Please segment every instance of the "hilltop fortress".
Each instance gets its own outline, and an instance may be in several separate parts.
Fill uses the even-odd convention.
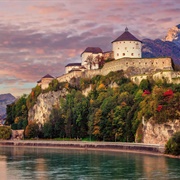
[[[65,66],[65,74],[56,78],[60,82],[69,82],[73,78],[91,78],[97,75],[107,75],[109,72],[114,71],[122,70],[125,72],[126,76],[130,78],[134,83],[139,84],[143,79],[147,79],[149,76],[156,80],[162,80],[166,79],[167,83],[180,83],[180,72],[175,72],[173,69],[173,63],[172,59],[168,57],[158,58],[142,58],[142,54],[141,50],[142,46],[142,42],[130,33],[127,28],[126,28],[124,33],[112,42],[112,51],[104,52],[98,47],[89,47],[84,50],[81,55],[81,63],[70,63]],[[49,85],[50,82],[55,78],[48,74],[46,76],[42,77],[40,81],[37,82],[42,89],[46,89]]]

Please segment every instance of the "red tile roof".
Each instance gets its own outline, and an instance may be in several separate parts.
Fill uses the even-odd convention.
[[[127,28],[126,28],[124,33],[118,37],[118,38],[111,42],[114,43],[112,42],[123,41],[137,41],[142,42],[139,40],[129,32]]]

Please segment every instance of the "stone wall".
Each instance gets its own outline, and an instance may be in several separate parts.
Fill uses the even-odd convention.
[[[68,82],[71,80],[69,79],[80,77],[82,76],[82,71],[72,71],[72,72],[65,74],[61,76],[57,77],[57,80],[60,82]]]
[[[102,69],[91,70],[79,71],[73,71],[63,75],[56,78],[60,82],[69,82],[72,78],[76,78],[80,77],[85,78],[91,78],[97,75],[106,75],[112,71],[115,72],[115,71],[124,70],[128,77],[131,77],[132,81],[138,84],[143,80],[141,79],[147,79],[148,74],[149,75],[153,75],[154,74],[153,78],[159,79],[163,77],[167,78],[168,82],[173,83],[179,83],[180,81],[180,73],[178,76],[178,73],[173,71],[171,58],[124,58],[116,60],[106,63],[105,64]],[[46,82],[43,86],[43,81],[42,84],[43,87],[48,86]]]
[[[111,62],[106,63],[102,69],[101,70],[102,75],[105,75],[112,71],[124,70],[125,72],[128,68],[132,67],[137,70],[134,73],[134,75],[141,74],[148,74],[154,72],[156,72],[160,70],[172,70],[172,63],[171,58],[134,58],[136,59],[128,58],[121,58],[123,59],[115,60]],[[131,75],[133,75],[132,73]]]
[[[173,122],[171,121],[161,124],[155,124],[153,120],[151,118],[143,127],[143,133],[142,142],[148,144],[166,144],[167,141],[171,138],[174,133],[180,131],[180,120],[174,120]]]

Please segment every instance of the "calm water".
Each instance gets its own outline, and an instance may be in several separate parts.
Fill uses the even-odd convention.
[[[76,150],[72,150],[37,148],[8,147],[7,147],[0,147],[0,180],[22,180],[26,179],[53,180],[58,179],[71,180],[96,180],[133,179],[151,179],[155,180],[164,179],[162,180],[171,179],[180,179],[180,159],[174,159],[158,156],[137,154],[133,153],[122,153],[94,151]]]

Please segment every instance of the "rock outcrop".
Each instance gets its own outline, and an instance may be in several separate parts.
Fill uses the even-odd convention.
[[[166,41],[170,41],[176,43],[179,47],[180,45],[180,25],[176,25],[178,26],[175,26],[168,30],[168,32],[164,40]]]
[[[24,138],[24,130],[12,130],[11,140],[23,140]]]
[[[166,144],[166,143],[172,136],[175,132],[180,131],[180,120],[176,120],[167,122],[162,124],[156,124],[152,119],[147,122],[147,123],[143,125],[142,132],[143,133],[142,138],[142,142],[148,144]]]
[[[29,111],[28,114],[28,121],[34,121],[39,124],[43,124],[48,120],[50,115],[53,108],[58,107],[59,107],[59,101],[60,97],[65,97],[67,93],[67,91],[66,89],[62,89],[62,90],[56,92],[52,91],[51,91],[47,93],[43,93],[38,96],[36,103]]]

